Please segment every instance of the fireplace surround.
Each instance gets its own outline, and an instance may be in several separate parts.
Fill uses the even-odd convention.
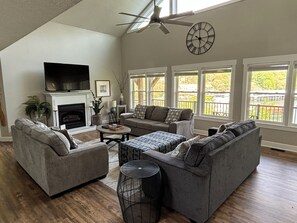
[[[88,106],[92,99],[89,91],[74,91],[72,92],[45,92],[44,94],[47,102],[49,102],[52,106],[52,114],[49,120],[49,125],[56,126],[60,126],[66,124],[66,129],[72,128],[85,127],[91,124],[90,116],[91,117],[90,109]]]

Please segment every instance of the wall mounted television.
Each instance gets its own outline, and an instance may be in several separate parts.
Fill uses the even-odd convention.
[[[44,62],[45,87],[45,90],[53,92],[58,91],[63,91],[84,90],[90,90],[89,65],[72,64],[56,63],[48,62]]]

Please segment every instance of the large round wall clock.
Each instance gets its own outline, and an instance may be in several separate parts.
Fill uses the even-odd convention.
[[[212,46],[214,42],[215,38],[215,31],[211,24],[210,24],[206,22],[200,22],[195,24],[194,24],[189,31],[186,37],[186,45],[189,51],[192,53],[196,55],[200,55],[206,53]]]

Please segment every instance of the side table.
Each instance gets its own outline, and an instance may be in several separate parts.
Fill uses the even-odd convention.
[[[161,176],[160,169],[158,165],[151,161],[145,160],[134,160],[128,162],[121,166],[117,189],[117,192],[122,212],[123,218],[126,223],[155,223],[159,221],[161,209]]]

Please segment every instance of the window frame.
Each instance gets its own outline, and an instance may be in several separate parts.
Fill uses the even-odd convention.
[[[293,115],[295,83],[296,78],[297,74],[297,54],[292,54],[288,55],[272,56],[267,57],[247,58],[243,58],[243,73],[242,102],[241,111],[242,109],[241,120],[247,120],[248,118],[249,96],[251,79],[251,75],[249,75],[249,66],[266,66],[278,64],[288,64],[288,68],[286,81],[286,85],[284,107],[284,113],[283,122],[278,122],[258,120],[255,119],[256,123],[260,126],[269,128],[273,127],[275,129],[286,130],[291,131],[297,127],[297,123],[293,125]]]
[[[134,98],[131,83],[131,76],[137,75],[142,76],[140,75],[144,76],[146,85],[145,93],[146,101],[146,105],[150,105],[150,97],[151,99],[150,93],[153,91],[150,91],[148,82],[150,81],[147,79],[155,75],[151,75],[154,73],[158,74],[159,73],[164,73],[164,106],[168,105],[167,104],[166,98],[167,86],[167,67],[157,67],[155,68],[140,69],[134,70],[130,70],[128,71],[129,79],[129,94],[130,100],[129,107],[132,111],[136,107],[132,107],[133,105]]]
[[[235,60],[227,60],[225,61],[221,61],[211,62],[192,64],[172,66],[172,77],[173,85],[172,92],[174,96],[172,100],[173,107],[176,107],[178,102],[177,95],[177,88],[175,76],[176,73],[180,73],[181,71],[198,70],[197,74],[198,76],[198,81],[197,102],[197,106],[195,116],[195,118],[199,119],[208,120],[212,120],[210,121],[217,120],[228,121],[233,119],[233,109],[234,95],[235,73],[237,61]],[[221,116],[209,115],[204,115],[203,112],[204,104],[203,106],[204,101],[203,97],[205,90],[203,90],[204,86],[204,77],[202,74],[202,70],[213,69],[221,69],[223,68],[231,68],[231,79],[229,107],[229,115],[225,117]]]

